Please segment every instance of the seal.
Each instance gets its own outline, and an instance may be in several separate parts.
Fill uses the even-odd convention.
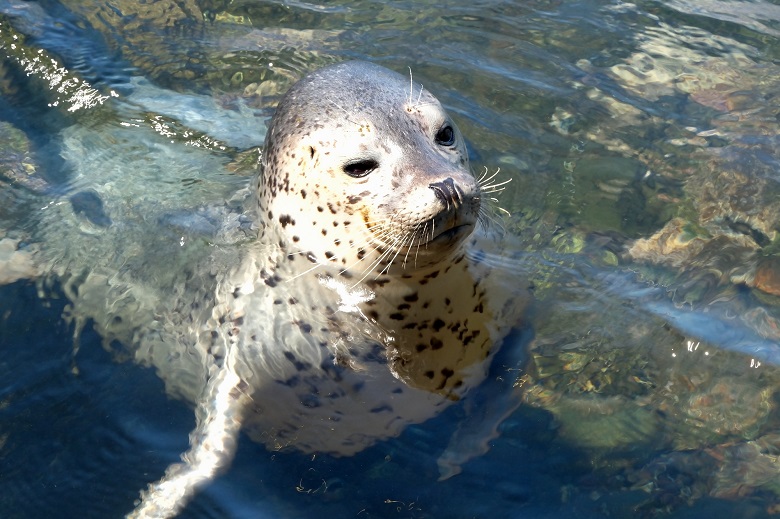
[[[208,380],[197,400],[197,425],[182,463],[170,467],[159,482],[151,484],[131,517],[169,517],[181,510],[191,495],[230,463],[240,429],[274,449],[290,447],[306,452],[352,455],[379,440],[399,434],[408,424],[422,422],[456,401],[484,379],[492,356],[509,330],[520,324],[526,301],[520,282],[501,280],[489,250],[498,248],[498,237],[490,236],[491,194],[502,188],[493,175],[473,175],[462,135],[439,101],[420,85],[378,65],[362,62],[347,62],[320,69],[297,82],[281,100],[267,132],[259,174],[253,182],[247,203],[258,228],[257,239],[238,248],[239,259],[229,272],[218,273],[215,293],[204,294],[202,304],[210,304],[209,318],[175,339],[195,342],[204,355]]]

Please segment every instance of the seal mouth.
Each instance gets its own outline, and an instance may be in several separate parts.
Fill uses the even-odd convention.
[[[446,246],[462,240],[472,232],[474,228],[474,224],[470,223],[466,223],[457,225],[438,234],[422,246]]]

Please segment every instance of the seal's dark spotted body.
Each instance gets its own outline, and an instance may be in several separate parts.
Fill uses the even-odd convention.
[[[301,450],[347,456],[379,440],[399,434],[407,424],[423,421],[462,396],[484,378],[491,354],[511,326],[519,324],[523,301],[514,296],[521,291],[497,280],[481,249],[491,238],[475,232],[484,214],[482,187],[470,170],[462,136],[437,100],[420,86],[380,66],[353,61],[321,69],[298,82],[283,98],[269,127],[262,160],[262,171],[253,186],[252,209],[257,216],[259,240],[243,249],[239,266],[221,278],[210,320],[194,334],[205,350],[218,351],[223,361],[214,360],[207,388],[199,398],[198,425],[185,465],[173,467],[159,484],[153,485],[135,515],[174,514],[193,490],[230,460],[239,428],[273,448],[294,447]]]

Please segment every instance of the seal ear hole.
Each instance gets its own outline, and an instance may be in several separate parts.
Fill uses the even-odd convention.
[[[363,159],[347,163],[343,167],[343,171],[353,178],[360,178],[365,176],[374,170],[378,168],[379,165],[377,161],[373,159]]]
[[[444,124],[437,132],[435,136],[435,140],[437,144],[444,146],[450,146],[454,144],[455,140],[455,133],[453,127],[449,124]]]

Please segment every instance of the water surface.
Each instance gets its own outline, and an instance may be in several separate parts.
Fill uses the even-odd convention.
[[[487,454],[464,463],[460,474],[440,482],[436,461],[463,420],[488,405],[478,397],[349,459],[273,452],[243,438],[231,470],[200,494],[184,513],[184,517],[625,517],[761,517],[775,513],[780,492],[778,418],[778,226],[780,6],[769,1],[579,2],[170,2],[0,1],[0,55],[0,232],[22,255],[0,290],[0,511],[2,517],[119,517],[130,510],[139,492],[183,452],[195,420],[188,403],[169,397],[155,371],[123,360],[123,347],[105,342],[71,306],[68,275],[96,256],[108,279],[117,272],[163,283],[169,269],[200,257],[223,212],[197,212],[203,204],[231,200],[249,181],[273,106],[290,84],[310,70],[345,59],[368,59],[415,78],[442,101],[468,139],[475,171],[486,168],[512,180],[499,202],[508,212],[505,268],[533,286],[536,301],[526,330],[507,345],[528,348],[526,366],[499,359],[491,378],[498,389],[519,386],[520,407],[504,421]],[[57,251],[50,275],[31,280],[22,260],[38,241]],[[120,229],[121,240],[96,239],[90,249],[67,237],[99,237],[105,228]]]

